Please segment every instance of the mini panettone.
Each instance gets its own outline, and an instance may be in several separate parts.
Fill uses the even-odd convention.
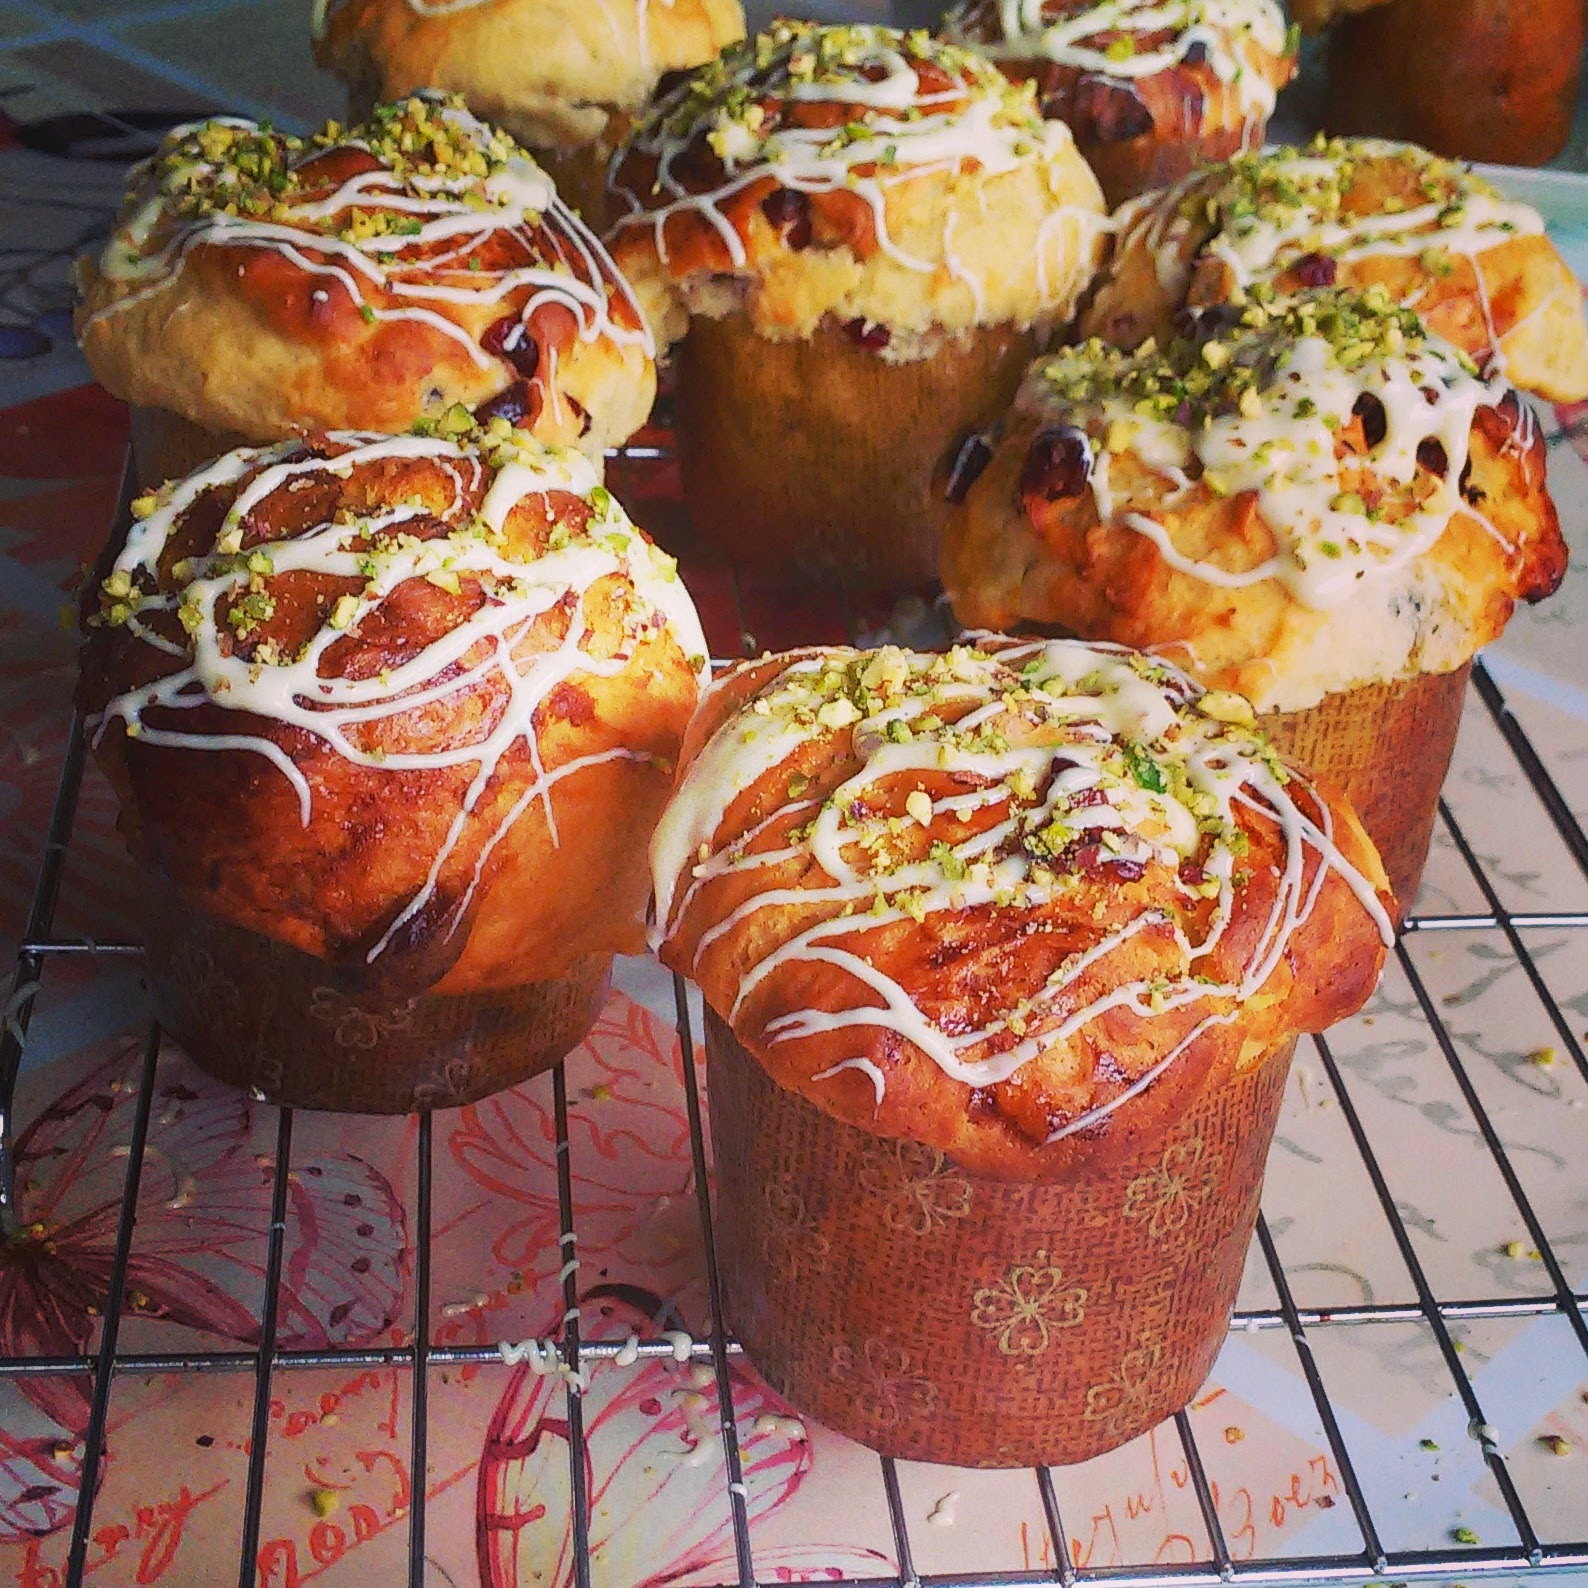
[[[652,846],[662,960],[700,984],[707,1007],[721,1245],[734,1324],[761,1373],[805,1410],[886,1452],[977,1465],[1085,1459],[1183,1405],[1204,1376],[1229,1315],[1291,1045],[1355,1011],[1371,992],[1392,936],[1391,905],[1377,856],[1348,807],[1280,760],[1255,731],[1244,699],[1203,691],[1176,667],[1115,646],[977,637],[945,654],[837,649],[791,653],[740,666],[709,694],[685,748],[685,771]],[[1072,1322],[1051,1363],[1000,1350],[982,1297],[1013,1264],[1061,1271]],[[1208,1195],[1222,1221],[1155,1244],[1136,1227],[1142,1168],[1198,1133]],[[1087,1426],[1087,1375],[1155,1329],[1162,1360],[1128,1428]],[[936,1384],[934,1404],[891,1422],[854,1379],[870,1337]],[[903,1164],[954,1178],[967,1218],[941,1230],[889,1216],[891,1188]],[[792,1245],[772,1226],[797,1202],[805,1236]],[[1164,1303],[1187,1334],[1183,1356],[1166,1345]]]
[[[1042,114],[1069,124],[1079,147],[1113,203],[1183,177],[1201,163],[1261,145],[1278,93],[1294,76],[1298,41],[1276,0],[1057,0],[962,0],[944,17],[944,36],[985,50],[1012,78],[1035,81]]]
[[[1150,336],[1167,343],[1180,310],[1240,301],[1256,285],[1287,296],[1323,287],[1380,288],[1416,310],[1431,329],[1515,384],[1559,402],[1588,398],[1588,337],[1577,280],[1546,236],[1537,210],[1505,199],[1471,169],[1413,146],[1373,139],[1318,139],[1311,146],[1240,155],[1121,211],[1117,244],[1082,318],[1081,333],[1132,348]]]
[[[1327,86],[1320,119],[1337,130],[1412,139],[1447,155],[1502,164],[1541,165],[1557,156],[1568,143],[1577,104],[1584,44],[1585,16],[1580,0],[1293,0],[1292,11],[1301,27],[1311,32],[1331,27],[1327,43]]]
[[[663,339],[678,342],[679,432],[686,498],[697,529],[738,556],[777,567],[846,568],[901,582],[933,578],[940,510],[928,486],[940,454],[1008,400],[1039,334],[1070,314],[1102,251],[1106,221],[1101,193],[1064,127],[1038,116],[1031,87],[1012,85],[980,54],[888,28],[783,22],[691,75],[658,102],[615,159],[611,185],[625,212],[608,239]]]
[[[313,22],[315,58],[348,83],[355,116],[377,102],[431,87],[460,94],[477,114],[511,132],[548,165],[565,196],[598,223],[606,160],[665,75],[707,62],[745,32],[740,0],[425,0],[316,0]]]
[[[159,422],[140,465],[146,481],[188,469],[230,444],[279,440],[312,428],[405,431],[420,418],[466,422],[465,408],[504,415],[548,443],[577,445],[593,456],[628,437],[647,418],[655,392],[654,344],[638,306],[602,244],[558,198],[549,178],[509,136],[486,126],[455,101],[418,96],[378,108],[368,122],[345,130],[333,123],[305,141],[228,117],[178,128],[132,176],[122,216],[100,260],[84,263],[77,333],[97,378]]]
[[[1438,791],[1453,743],[1465,669],[1476,650],[1500,634],[1517,600],[1536,601],[1557,588],[1567,553],[1545,484],[1544,442],[1527,407],[1502,379],[1481,379],[1470,359],[1375,287],[1362,294],[1328,291],[1203,313],[1190,337],[1125,353],[1093,341],[1037,364],[1010,413],[955,486],[962,501],[948,527],[943,578],[956,612],[968,624],[1035,625],[1160,650],[1184,662],[1202,683],[1247,694],[1289,744],[1287,721],[1354,693],[1450,679],[1435,738],[1390,758],[1361,722],[1347,766],[1311,742],[1303,758],[1347,787],[1405,903],[1421,869]],[[1380,799],[1402,802],[1393,821]]]
[[[701,630],[671,561],[634,528],[579,452],[545,448],[499,419],[462,437],[349,435],[234,452],[135,504],[136,522],[93,604],[80,693],[99,758],[120,798],[122,830],[147,881],[149,968],[162,1018],[207,1068],[289,1102],[386,1109],[457,1101],[523,1078],[580,1040],[611,953],[637,947],[647,890],[644,854],[706,666]],[[220,1026],[193,968],[201,963],[233,989]],[[370,1040],[339,1052],[335,1009],[361,1014]]]

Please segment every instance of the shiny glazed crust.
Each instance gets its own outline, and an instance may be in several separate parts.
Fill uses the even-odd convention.
[[[165,878],[196,910],[324,961],[374,999],[473,993],[554,979],[582,956],[636,947],[647,889],[643,856],[696,695],[703,641],[670,563],[630,526],[576,452],[546,453],[499,425],[485,441],[360,437],[233,455],[149,499],[92,612],[80,688],[100,760],[121,801],[121,827],[137,860]],[[242,493],[242,520],[221,515]]]
[[[1519,442],[1514,410],[1481,409],[1471,437],[1471,489],[1481,493],[1485,516],[1519,548],[1511,556],[1467,513],[1459,512],[1397,590],[1367,608],[1357,605],[1338,613],[1307,608],[1274,579],[1230,591],[1168,566],[1155,544],[1115,522],[1102,523],[1090,494],[1053,501],[1028,496],[1021,488],[1022,470],[1044,423],[1035,414],[1014,414],[1001,429],[992,461],[946,525],[943,579],[956,614],[967,626],[1015,629],[1030,625],[1161,651],[1212,687],[1236,689],[1265,709],[1295,710],[1357,684],[1457,668],[1502,632],[1518,600],[1535,601],[1553,593],[1565,571],[1566,550],[1544,481],[1545,447],[1540,431]],[[1128,452],[1113,464],[1120,513],[1148,508],[1185,555],[1252,567],[1271,552],[1275,538],[1249,496],[1220,497],[1199,483],[1173,509],[1165,508],[1155,473]]]
[[[806,337],[825,320],[883,325],[896,337],[891,356],[905,357],[906,337],[992,325],[1028,326],[1067,317],[1102,254],[1104,197],[1065,129],[1037,118],[1033,103],[976,54],[889,29],[780,24],[772,33],[738,47],[660,100],[619,152],[610,181],[617,220],[607,238],[664,343],[681,338],[691,317],[745,313],[759,335],[773,340]],[[898,60],[915,78],[914,103],[896,111],[841,98],[858,73],[845,54],[863,61]],[[813,137],[823,128],[850,140],[833,149],[801,144],[798,157],[776,152],[778,132]],[[839,63],[796,79],[789,65],[823,50]],[[932,144],[933,155],[913,171],[912,137]],[[757,75],[757,53],[778,63]]]
[[[654,847],[664,963],[697,981],[705,998],[777,1084],[872,1135],[915,1141],[943,1151],[968,1170],[998,1179],[1049,1180],[1120,1150],[1165,1107],[1258,1061],[1299,1032],[1321,1030],[1360,1007],[1376,980],[1384,955],[1383,929],[1334,865],[1320,877],[1317,852],[1305,850],[1304,870],[1321,883],[1314,904],[1249,999],[1207,998],[1154,1013],[1109,1006],[1059,1038],[1030,1016],[1039,1050],[1004,1080],[978,1086],[954,1077],[910,1038],[867,1020],[787,1037],[803,1011],[844,1012],[892,997],[859,977],[885,977],[940,1034],[979,1029],[1080,965],[1054,1009],[1072,1012],[1128,982],[1179,976],[1186,966],[1177,931],[1197,937],[1208,921],[1206,902],[1189,903],[1172,867],[1153,860],[1138,870],[1083,858],[1073,881],[1042,900],[989,902],[939,910],[929,898],[920,917],[871,926],[862,902],[853,934],[837,930],[822,940],[837,956],[793,957],[763,973],[764,964],[816,924],[848,915],[831,896],[832,878],[799,839],[797,827],[865,764],[852,723],[793,732],[785,755],[760,776],[738,779],[721,821],[675,876],[666,839],[692,795],[691,766],[761,720],[755,701],[814,658],[842,667],[890,666],[892,654],[794,652],[739,666],[709,692],[685,742],[683,782]],[[1287,845],[1273,819],[1242,814],[1242,872],[1227,933],[1199,969],[1216,981],[1239,977],[1274,912]],[[864,797],[869,810],[899,808],[897,841],[912,849],[967,833],[937,813],[925,836],[907,811],[906,788],[941,802],[979,786],[962,772],[928,772],[873,781]],[[1358,886],[1387,906],[1386,881],[1371,844],[1344,802],[1291,781],[1297,804],[1331,824],[1339,855],[1359,872]],[[1014,681],[1032,650],[988,637],[986,652],[1011,656]],[[1083,957],[1120,931],[1127,935],[1086,968]],[[773,860],[755,868],[731,863],[760,850]],[[994,725],[1013,733],[1018,707]],[[839,964],[847,951],[870,969]]]
[[[1205,45],[1146,75],[1129,75],[1077,62],[1049,60],[1040,51],[1040,35],[1011,40],[1004,35],[1001,0],[970,0],[949,14],[948,35],[988,49],[1013,81],[1034,81],[1042,114],[1067,124],[1112,205],[1186,175],[1199,165],[1262,144],[1273,94],[1290,82],[1297,66],[1292,39],[1278,52],[1248,36],[1237,42],[1228,30],[1214,26],[1221,48],[1242,71],[1259,74],[1268,91],[1251,97],[1238,81],[1221,76]],[[1085,48],[1102,56],[1116,40],[1129,40],[1133,54],[1174,48],[1178,30],[1168,27],[1140,33],[1104,28],[1085,38]],[[1086,12],[1094,0],[1048,0],[1041,8],[1043,23],[1050,24]],[[1276,7],[1274,15],[1280,35],[1285,29]]]
[[[1538,601],[1559,586],[1568,554],[1546,485],[1544,438],[1513,390],[1466,376],[1449,344],[1407,338],[1407,357],[1369,358],[1348,371],[1314,338],[1302,343],[1300,317],[1332,312],[1337,294],[1320,294],[1273,319],[1268,331],[1212,342],[1221,374],[1209,376],[1194,344],[1176,342],[1170,351],[1209,381],[1267,366],[1244,438],[1232,411],[1221,423],[1248,475],[1232,484],[1206,464],[1215,430],[1172,393],[1146,400],[1074,401],[1061,389],[1070,372],[1103,370],[1111,380],[1132,363],[1126,356],[1081,348],[1034,369],[945,527],[943,580],[956,613],[965,624],[1012,629],[1027,625],[1161,651],[1211,687],[1239,690],[1264,711],[1295,711],[1352,687],[1458,668],[1501,632],[1518,600]],[[1415,319],[1403,310],[1342,318],[1345,354],[1359,335],[1400,335]],[[1310,374],[1268,364],[1276,347],[1284,357],[1317,358]],[[1299,466],[1317,481],[1302,491],[1286,485],[1286,473]],[[1330,386],[1346,393],[1338,415],[1325,413]],[[1376,450],[1388,428],[1399,458]],[[1162,418],[1138,418],[1152,402],[1163,403]],[[1135,368],[1165,367],[1145,352]]]
[[[403,431],[420,419],[491,402],[548,444],[577,445],[596,457],[634,432],[648,415],[656,388],[652,345],[638,305],[601,245],[522,150],[461,111],[414,100],[380,113],[392,121],[334,133],[295,149],[270,140],[299,185],[287,203],[307,209],[345,195],[348,202],[324,214],[225,214],[232,185],[195,200],[182,191],[182,136],[173,133],[161,158],[135,173],[117,230],[101,260],[82,262],[77,331],[85,355],[101,384],[130,402],[167,410],[205,428],[267,442],[316,429]],[[435,212],[436,237],[418,237],[395,256],[375,249],[390,237],[359,238],[360,215],[411,224],[367,185],[386,171],[393,205],[413,199],[381,142],[402,136],[387,129],[416,121],[446,133],[466,155],[486,151],[492,176],[458,176]],[[469,201],[491,194],[476,232],[443,234],[455,211],[467,221]],[[238,134],[247,159],[262,138],[251,124],[202,124]]]
[[[649,99],[661,74],[706,62],[745,31],[740,0],[480,0],[467,6],[439,7],[409,0],[321,0],[314,48],[318,62],[348,82],[355,102],[369,103],[429,87],[460,93],[481,117],[507,125],[530,144],[566,151],[602,138],[614,112],[635,112]]]
[[[1584,323],[1580,286],[1533,213],[1520,206],[1497,206],[1494,225],[1442,227],[1434,216],[1416,228],[1417,246],[1377,249],[1369,240],[1350,247],[1299,241],[1276,260],[1259,260],[1248,278],[1267,281],[1284,294],[1322,285],[1359,288],[1379,284],[1397,300],[1412,305],[1430,328],[1482,362],[1498,347],[1506,377],[1522,388],[1563,403],[1588,397],[1588,327]],[[1291,163],[1287,155],[1325,162],[1339,170],[1338,208],[1328,212],[1357,228],[1429,205],[1429,189],[1449,199],[1476,192],[1480,203],[1492,201],[1492,190],[1457,165],[1409,145],[1362,139],[1340,139],[1314,150],[1239,157],[1156,195],[1147,195],[1119,216],[1119,239],[1081,316],[1080,333],[1131,348],[1149,336],[1167,341],[1179,309],[1224,303],[1242,282],[1221,249],[1232,245],[1228,219],[1233,204],[1248,208],[1263,185],[1262,173]],[[1524,233],[1501,229],[1518,221],[1532,228]],[[1320,225],[1327,217],[1314,207],[1311,218]]]

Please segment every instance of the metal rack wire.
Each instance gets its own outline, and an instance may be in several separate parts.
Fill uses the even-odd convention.
[[[1052,1568],[949,1575],[918,1572],[896,1464],[879,1457],[898,1574],[847,1580],[877,1588],[1028,1588],[1104,1581],[1116,1585],[1333,1582],[1489,1577],[1588,1568],[1588,1516],[1577,1539],[1544,1543],[1493,1435],[1452,1326],[1477,1319],[1562,1318],[1588,1371],[1588,1296],[1573,1286],[1408,943],[1426,934],[1466,931],[1489,934],[1513,956],[1577,1074],[1588,1082],[1588,1054],[1528,945],[1529,931],[1588,928],[1588,911],[1511,912],[1454,810],[1441,805],[1443,825],[1484,903],[1481,910],[1410,918],[1394,959],[1541,1261],[1548,1294],[1442,1297],[1427,1271],[1341,1064],[1327,1038],[1315,1039],[1316,1054],[1416,1299],[1333,1308],[1301,1306],[1267,1218],[1258,1221],[1255,1243],[1277,1304],[1238,1312],[1233,1328],[1289,1336],[1361,1546],[1326,1554],[1234,1560],[1192,1422],[1181,1412],[1171,1425],[1211,1549],[1207,1562],[1080,1567],[1073,1563],[1063,1518],[1065,1472],[1035,1472]],[[428,1379],[432,1368],[501,1362],[493,1346],[441,1345],[431,1341],[433,1126],[428,1115],[420,1118],[411,1223],[414,1320],[411,1343],[395,1346],[287,1350],[279,1345],[279,1318],[294,1121],[292,1109],[277,1109],[268,1246],[258,1349],[138,1353],[120,1348],[135,1210],[149,1132],[162,1035],[152,1026],[145,1039],[116,1240],[98,1349],[80,1356],[0,1356],[0,1379],[77,1373],[91,1375],[93,1387],[64,1581],[73,1588],[84,1580],[112,1389],[118,1378],[138,1374],[228,1373],[253,1376],[251,1428],[237,1572],[239,1588],[255,1584],[269,1446],[269,1411],[274,1378],[316,1368],[395,1368],[410,1378],[410,1472],[416,1475],[407,1517],[409,1584],[425,1582]],[[1392,1550],[1380,1525],[1381,1499],[1353,1460],[1318,1360],[1318,1343],[1329,1332],[1387,1322],[1426,1326],[1516,1535],[1512,1544]],[[0,1230],[15,1228],[13,1092],[38,992],[54,963],[72,955],[134,956],[138,946],[58,936],[54,924],[84,765],[83,731],[73,724],[0,1043]],[[1472,689],[1582,875],[1588,878],[1588,836],[1490,672],[1478,662]],[[716,1326],[691,1352],[716,1377],[725,1491],[733,1529],[733,1581],[746,1588],[758,1585],[729,1368],[738,1343]],[[675,980],[675,1011],[711,1318],[722,1317],[692,1020],[683,984]],[[573,1584],[591,1584],[591,1509],[581,1400],[571,1393],[566,1401]],[[568,1085],[561,1064],[553,1074],[559,1228],[566,1247],[577,1238],[568,1146]],[[615,1342],[580,1338],[577,1282],[570,1268],[562,1280],[567,1316],[556,1342],[569,1375],[624,1348]],[[642,1357],[671,1355],[670,1341],[642,1342]]]

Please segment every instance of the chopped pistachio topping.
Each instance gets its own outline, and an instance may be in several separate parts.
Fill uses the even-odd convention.
[[[1414,167],[1422,201],[1434,205],[1442,217],[1462,208],[1473,196],[1500,197],[1492,185],[1459,161],[1445,159],[1410,145],[1385,146],[1370,140],[1328,137],[1320,132],[1307,147],[1286,146],[1240,154],[1227,161],[1222,182],[1209,193],[1204,187],[1184,201],[1189,215],[1203,215],[1216,229],[1239,234],[1263,227],[1288,227],[1303,211],[1334,219],[1344,214],[1361,163],[1392,150],[1395,158]],[[1384,213],[1396,213],[1400,205],[1392,196]]]
[[[220,216],[278,223],[317,231],[356,243],[380,236],[417,234],[420,220],[377,202],[323,212],[308,207],[323,197],[327,183],[315,178],[312,162],[336,148],[368,151],[397,179],[399,194],[415,198],[433,197],[439,184],[474,179],[481,185],[481,206],[509,202],[506,192],[487,200],[482,185],[522,153],[509,136],[466,114],[461,97],[424,94],[376,107],[367,121],[347,129],[333,121],[306,140],[275,131],[266,124],[221,117],[179,128],[168,134],[151,163],[152,180],[174,212],[191,221]]]
[[[803,152],[821,157],[886,138],[889,146],[867,151],[878,164],[906,163],[901,124],[946,110],[941,93],[918,104],[871,103],[878,66],[900,58],[909,66],[929,66],[955,79],[966,100],[991,100],[999,106],[999,123],[1038,136],[1043,129],[1032,84],[1013,85],[982,53],[934,38],[925,30],[900,31],[868,24],[835,25],[780,19],[764,32],[729,47],[721,56],[697,69],[658,102],[633,135],[637,147],[704,137],[719,158],[743,165],[757,158],[778,158],[778,131],[788,125],[790,105],[816,101],[849,106],[849,115]],[[855,90],[852,104],[844,98],[848,86]]]
[[[1188,676],[1156,658],[1119,648],[1056,640],[958,645],[941,654],[896,649],[792,653],[692,760],[653,843],[658,923],[670,934],[700,889],[733,876],[735,920],[792,895],[820,917],[780,943],[776,928],[749,930],[750,961],[736,955],[740,1002],[779,965],[810,959],[853,970],[860,989],[852,1007],[780,1013],[767,1030],[771,1042],[797,1040],[840,1015],[845,1026],[899,1029],[955,1080],[992,1085],[1106,1008],[1128,1008],[1141,1018],[1252,996],[1267,979],[1308,893],[1303,852],[1344,873],[1388,942],[1392,927],[1369,887],[1303,815],[1260,734],[1197,710],[1202,692]],[[1098,934],[1040,981],[1011,986],[986,1021],[939,1029],[906,987],[891,985],[865,934],[961,911],[1045,910],[1061,901]],[[1241,867],[1246,810],[1272,811],[1290,860],[1268,872],[1283,896],[1255,944],[1226,962],[1210,959],[1254,874]],[[767,811],[759,790],[786,788],[789,762],[818,740],[830,782],[814,816],[808,804]],[[1103,992],[1111,953],[1144,929],[1173,923],[1174,948],[1154,965],[1118,967],[1124,980]],[[727,822],[726,813],[747,790],[756,789],[754,827]],[[887,728],[902,719],[913,731],[902,743]]]
[[[1261,412],[1262,395],[1284,365],[1288,351],[1300,338],[1323,338],[1340,368],[1351,370],[1376,359],[1396,356],[1424,343],[1427,337],[1416,313],[1394,302],[1382,288],[1371,287],[1362,292],[1326,291],[1280,300],[1259,292],[1241,311],[1234,327],[1218,330],[1219,317],[1202,316],[1193,334],[1160,349],[1152,340],[1130,353],[1093,340],[1061,351],[1041,366],[1041,375],[1054,394],[1068,405],[1089,406],[1112,400],[1129,402],[1143,418],[1193,425],[1236,411],[1251,419]],[[1292,403],[1311,408],[1312,399],[1301,394]]]

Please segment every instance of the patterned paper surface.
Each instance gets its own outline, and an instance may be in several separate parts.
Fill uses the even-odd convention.
[[[8,406],[0,415],[0,938],[22,935],[66,734],[75,645],[60,613],[110,522],[122,461],[125,415],[91,386],[69,343],[67,266],[114,206],[122,167],[105,159],[155,113],[227,106],[300,124],[340,109],[340,92],[308,64],[304,0],[0,0],[0,363]],[[1428,1281],[1440,1298],[1547,1295],[1550,1284],[1456,1077],[1468,1075],[1573,1286],[1588,1285],[1588,1207],[1581,1170],[1588,1089],[1500,932],[1480,929],[1414,936],[1366,1012],[1330,1036],[1330,1051]],[[494,1362],[431,1371],[428,1470],[408,1470],[411,1389],[404,1369],[278,1370],[271,1388],[259,1582],[357,1588],[401,1579],[413,1487],[428,1493],[428,1581],[465,1588],[568,1581],[568,1391],[560,1378]],[[135,958],[53,957],[29,1035],[20,1177],[26,1230],[0,1245],[0,1355],[74,1356],[97,1345],[124,1188],[146,1013]],[[672,986],[651,963],[629,961],[596,1032],[567,1065],[579,1316],[588,1339],[710,1324]],[[212,1084],[173,1050],[160,1054],[120,1350],[250,1350],[259,1338],[277,1137],[276,1113]],[[564,1315],[552,1086],[549,1078],[435,1120],[431,1341],[491,1345],[555,1332]],[[252,1373],[118,1376],[87,1558],[95,1584],[235,1582],[253,1403]],[[581,1407],[589,1444],[593,1575],[606,1588],[736,1579],[714,1375],[670,1359],[595,1367]],[[277,1328],[281,1349],[406,1344],[414,1325],[415,1124],[302,1114],[294,1123]],[[1387,1547],[1448,1547],[1457,1528],[1499,1545],[1515,1537],[1426,1323],[1388,1322],[1310,1331],[1319,1366]],[[1235,1559],[1360,1550],[1348,1497],[1287,1335],[1266,1330],[1232,1336],[1191,1417]],[[1325,1309],[1418,1299],[1320,1054],[1304,1046],[1291,1077],[1263,1205],[1299,1307]],[[745,1366],[731,1375],[756,1570],[767,1581],[894,1575],[899,1565],[876,1458],[817,1427],[792,1423]],[[1545,1541],[1588,1532],[1588,1367],[1563,1319],[1456,1324],[1459,1356]],[[0,1582],[48,1588],[62,1580],[92,1384],[80,1376],[0,1378]],[[1054,1480],[1070,1558],[1092,1567],[1211,1558],[1181,1445],[1168,1428]],[[1588,910],[1588,888],[1486,714],[1473,700],[1446,798],[1505,907],[1526,913]],[[1054,1567],[1055,1550],[1034,1476],[900,1465],[904,1518],[918,1571],[984,1573]],[[1559,599],[1518,619],[1490,661],[1579,816],[1588,819],[1588,680],[1582,654],[1588,583],[1578,564]],[[107,789],[91,770],[83,788],[55,931],[110,942],[133,936],[131,885]],[[844,633],[841,615],[750,588],[736,598],[724,569],[703,567],[693,577],[717,650]],[[1039,1273],[1011,1271],[984,1319],[1020,1350],[1050,1347],[1064,1299]],[[1537,970],[1579,1036],[1588,1025],[1588,935],[1557,927],[1525,934]],[[1550,175],[1523,179],[1578,267],[1588,272],[1588,186]],[[1488,908],[1451,832],[1440,833],[1421,908],[1443,914]],[[1552,479],[1580,564],[1588,525],[1588,465],[1564,435],[1551,448]],[[925,1172],[896,1185],[901,1220],[951,1219],[961,1203],[953,1175]],[[1141,1192],[1143,1217],[1173,1222],[1198,1194],[1200,1166],[1189,1157]],[[644,522],[671,523],[671,483],[664,469],[613,481]],[[1271,1281],[1254,1253],[1241,1305],[1274,1307]],[[892,1364],[856,1364],[881,1397],[909,1392]],[[1126,1362],[1106,1404],[1125,1408],[1140,1385]],[[1445,1019],[1451,1055],[1434,1042],[1420,998]],[[350,1015],[334,1035],[355,1050],[368,1035]]]

